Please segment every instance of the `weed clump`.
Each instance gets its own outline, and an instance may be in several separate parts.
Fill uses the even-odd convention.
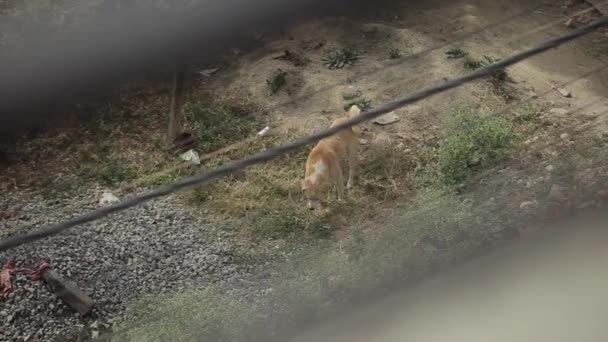
[[[343,109],[347,112],[351,106],[355,105],[361,109],[362,111],[366,111],[370,109],[372,101],[364,96],[360,91],[355,91],[355,92],[343,94],[343,99],[345,102]]]
[[[480,113],[466,106],[458,106],[451,114],[451,121],[444,130],[442,143],[439,149],[439,166],[445,182],[452,185],[460,183],[477,169],[504,158],[515,144],[516,136],[510,123],[501,117]]]
[[[269,86],[272,93],[273,94],[275,94],[286,84],[287,80],[287,72],[282,70],[283,69],[277,69],[273,74],[270,79],[266,81]]]
[[[499,68],[492,73],[489,78],[489,81],[497,95],[507,100],[513,100],[516,96],[514,93],[516,90],[508,86],[509,76],[506,68]],[[466,56],[464,64],[465,68],[472,70],[477,70],[477,69],[490,66],[501,60],[484,55],[482,59],[476,59],[469,56]]]
[[[330,52],[323,60],[325,66],[330,69],[339,69],[343,68],[347,66],[351,66],[359,62],[362,57],[356,50],[349,48],[344,48]]]
[[[396,48],[393,48],[389,51],[389,55],[390,59],[398,59],[402,57],[401,51],[400,50]]]
[[[454,47],[446,52],[447,58],[450,59],[459,59],[468,56],[468,52],[466,52],[463,48],[459,47]]]

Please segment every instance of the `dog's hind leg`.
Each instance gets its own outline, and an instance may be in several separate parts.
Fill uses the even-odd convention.
[[[357,139],[349,144],[348,151],[349,170],[349,174],[347,184],[347,189],[351,189],[354,185],[354,181],[356,169],[358,165],[358,150],[359,148]]]
[[[334,180],[337,192],[338,201],[344,198],[344,179],[342,169],[340,164],[339,161],[335,161],[337,162],[332,165],[332,169],[334,176]]]

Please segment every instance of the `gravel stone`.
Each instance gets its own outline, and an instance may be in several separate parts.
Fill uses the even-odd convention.
[[[124,317],[126,308],[144,296],[173,292],[188,286],[204,286],[213,281],[231,285],[237,279],[249,279],[254,267],[235,261],[230,246],[234,245],[229,236],[223,233],[219,242],[217,235],[206,235],[211,229],[195,217],[190,210],[171,196],[141,205],[89,224],[76,227],[60,235],[0,253],[0,264],[13,257],[19,267],[34,267],[44,260],[50,261],[52,267],[68,279],[73,281],[95,301],[95,309],[86,317],[81,317],[48,290],[44,284],[33,282],[24,274],[17,274],[14,278],[15,291],[6,299],[0,298],[0,341],[49,340],[81,336],[99,334],[116,322],[120,322]],[[0,197],[0,208],[7,208],[16,214],[0,221],[0,239],[7,238],[17,231],[24,232],[23,227],[39,228],[42,224],[53,223],[93,210],[98,206],[94,194],[83,194],[62,203],[45,200],[39,197],[25,198],[9,195]]]

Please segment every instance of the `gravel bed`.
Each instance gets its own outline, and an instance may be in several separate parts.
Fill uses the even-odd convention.
[[[17,275],[14,282],[15,290],[7,299],[0,298],[0,341],[58,341],[75,340],[81,336],[94,336],[107,330],[124,315],[126,307],[142,296],[178,290],[191,285],[204,285],[213,282],[240,283],[239,279],[248,279],[253,268],[236,261],[231,251],[232,241],[228,235],[209,234],[210,229],[195,219],[183,205],[170,197],[142,205],[101,220],[75,228],[67,233],[14,249],[0,254],[2,266],[8,258],[15,258],[18,267],[34,267],[44,260],[50,261],[52,267],[65,277],[77,283],[79,287],[95,300],[96,305],[92,314],[82,318],[53,295],[42,282],[32,282],[26,275]],[[96,208],[99,204],[93,196],[85,196],[67,201],[46,201],[38,198],[26,200],[3,196],[0,200],[0,239],[8,236],[17,226],[33,226],[60,221],[70,216]]]

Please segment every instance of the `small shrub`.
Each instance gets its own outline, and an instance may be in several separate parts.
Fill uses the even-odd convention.
[[[469,57],[465,61],[464,66],[469,69],[474,70],[485,67],[489,66],[501,60],[499,59],[495,59],[491,57],[484,55],[482,59],[478,60]],[[501,68],[492,74],[492,80],[498,82],[506,81],[508,78],[507,70],[505,68]]]
[[[284,71],[280,69],[277,69],[273,74],[270,79],[266,81],[269,86],[271,90],[272,94],[275,94],[286,84],[287,80],[287,72]]]
[[[458,59],[466,57],[469,54],[460,47],[454,47],[446,52],[447,58],[450,59]]]
[[[349,110],[351,106],[355,105],[360,108],[362,112],[369,110],[371,107],[372,101],[369,99],[365,97],[361,96],[361,97],[352,98],[352,99],[346,101],[344,107],[342,108],[346,111],[348,111]]]
[[[508,85],[506,81],[510,80],[509,79],[508,71],[504,68],[500,68],[490,75],[489,80],[494,89],[495,94],[507,100],[512,100],[516,97],[515,92],[516,91],[514,87]],[[490,66],[499,61],[499,59],[495,59],[487,56],[483,56],[483,58],[479,60],[466,56],[464,64],[465,68],[469,69],[474,70],[484,67]]]
[[[371,108],[371,100],[363,96],[360,90],[349,92],[345,92],[342,96],[345,102],[344,109],[346,112],[353,105],[357,105],[363,112]]]
[[[465,106],[460,106],[451,113],[451,121],[444,130],[442,143],[439,149],[439,158],[440,170],[447,184],[456,184],[465,180],[473,171],[481,166],[487,165],[504,157],[514,144],[516,139],[514,131],[508,121],[500,117],[479,113]]]
[[[392,59],[398,59],[402,57],[401,51],[400,50],[396,48],[392,48],[389,53],[389,57]]]
[[[358,62],[362,57],[356,50],[348,48],[341,48],[343,49],[333,51],[329,53],[327,57],[323,58],[324,65],[330,69],[340,69],[346,66],[351,66]]]

